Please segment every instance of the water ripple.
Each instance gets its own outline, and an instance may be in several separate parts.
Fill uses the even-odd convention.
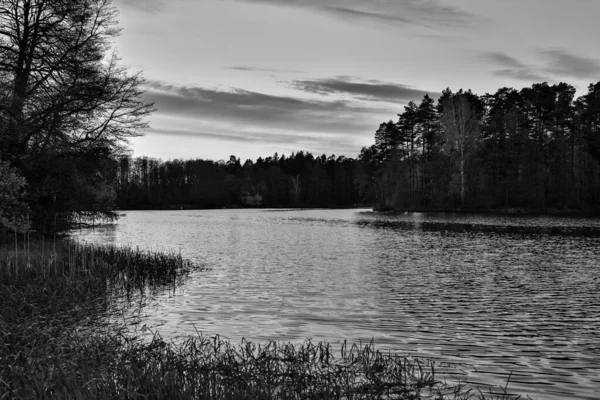
[[[600,221],[562,217],[529,217],[438,214],[383,215],[362,210],[289,210],[282,212],[259,210],[217,210],[207,211],[130,212],[115,226],[76,233],[81,239],[94,242],[132,245],[144,248],[181,251],[184,256],[209,264],[212,270],[195,275],[178,293],[159,298],[144,323],[159,330],[164,336],[196,333],[196,329],[206,334],[219,334],[235,341],[240,339],[302,341],[306,338],[340,343],[344,340],[369,342],[373,339],[378,347],[437,360],[439,369],[475,384],[504,385],[509,376],[512,390],[539,399],[595,399],[600,385]]]

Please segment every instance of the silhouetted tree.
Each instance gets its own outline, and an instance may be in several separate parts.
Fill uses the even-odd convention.
[[[58,219],[60,227],[68,227],[75,213],[82,209],[106,216],[112,216],[110,209],[114,198],[106,188],[111,185],[110,179],[101,184],[94,181],[97,176],[109,176],[97,170],[86,168],[87,162],[105,160],[122,151],[127,138],[139,135],[147,125],[144,118],[152,109],[152,105],[140,100],[142,77],[138,74],[128,74],[110,48],[111,42],[119,32],[116,26],[116,11],[109,0],[64,1],[60,0],[0,0],[0,116],[3,120],[0,144],[1,157],[11,163],[28,181],[29,202],[32,207],[34,224],[41,230],[55,229],[48,224]],[[86,181],[86,188],[100,191],[94,196],[78,196],[58,190],[62,182],[50,180],[58,178],[77,178],[78,182]],[[44,174],[40,167],[42,157],[45,166],[51,169],[52,173]]]
[[[468,94],[461,91],[455,94],[448,90],[444,91],[440,100],[441,108],[441,115],[440,120],[444,135],[444,147],[447,153],[454,156],[459,166],[460,194],[461,206],[465,204],[466,173],[465,164],[479,147],[480,121],[475,104]]]
[[[0,160],[0,234],[3,229],[8,229],[14,232],[21,232],[26,231],[29,227],[28,215],[29,211],[28,207],[24,200],[25,194],[25,188],[26,182],[24,178],[20,176],[17,171],[10,167],[8,163]]]

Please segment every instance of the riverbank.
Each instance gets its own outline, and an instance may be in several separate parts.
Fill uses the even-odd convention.
[[[252,207],[239,205],[224,205],[212,207],[198,207],[188,204],[180,204],[163,206],[149,207],[142,207],[122,209],[118,210],[119,213],[129,211],[165,211],[188,210],[211,210],[230,209],[234,210],[245,209],[284,209],[282,210],[291,209],[329,209],[333,210],[342,209],[355,209],[372,208],[371,204],[360,203],[347,206],[331,207],[317,206],[291,205],[273,205]]]
[[[172,290],[182,283],[191,272],[200,271],[205,267],[184,260],[177,254],[147,253],[124,248],[90,246],[67,240],[23,242],[16,241],[16,245],[7,243],[0,250],[0,398],[91,398],[266,399],[343,398],[452,399],[517,398],[498,387],[495,394],[485,394],[455,382],[447,382],[437,376],[432,363],[378,351],[372,344],[362,345],[344,344],[339,350],[326,343],[285,344],[274,342],[259,344],[243,341],[239,344],[232,344],[217,337],[194,336],[177,343],[165,341],[157,334],[148,339],[130,331],[128,326],[110,322],[108,317],[158,291]]]

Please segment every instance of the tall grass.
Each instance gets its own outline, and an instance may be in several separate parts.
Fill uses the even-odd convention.
[[[518,398],[507,394],[505,390],[486,394],[459,384],[443,382],[437,377],[432,363],[378,351],[372,343],[364,345],[342,345],[339,350],[326,343],[287,344],[275,342],[260,344],[244,341],[236,345],[224,340],[197,335],[178,342],[167,342],[156,333],[149,339],[141,332],[131,332],[128,326],[116,326],[103,317],[119,312],[117,300],[152,291],[172,290],[193,271],[203,268],[174,254],[148,253],[126,248],[98,247],[66,240],[54,242],[36,241],[20,249],[10,245],[0,247],[0,399],[343,399],[419,399]]]
[[[126,247],[104,246],[96,246],[63,239],[55,241],[36,240],[32,242],[24,241],[22,250],[19,246],[3,245],[0,249],[0,279],[3,284],[29,284],[56,278],[72,283],[83,277],[100,280],[108,279],[110,284],[120,284],[127,289],[176,285],[179,279],[193,270],[202,268],[176,254],[159,252],[144,252]]]

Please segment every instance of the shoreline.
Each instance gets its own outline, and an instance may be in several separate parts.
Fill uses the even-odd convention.
[[[401,210],[377,209],[372,205],[358,205],[350,207],[327,207],[281,206],[259,207],[250,207],[234,206],[202,208],[190,207],[145,208],[123,209],[116,210],[117,213],[132,211],[198,211],[221,210],[339,210],[370,209],[372,212],[387,215],[394,215],[418,213],[434,214],[481,215],[500,215],[529,217],[536,216],[549,216],[587,218],[600,218],[600,214],[575,210],[545,209],[508,208],[502,209],[409,209]]]

